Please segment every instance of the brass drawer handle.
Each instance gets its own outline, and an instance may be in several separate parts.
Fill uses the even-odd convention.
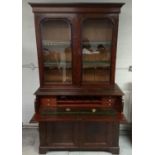
[[[96,111],[96,109],[92,109],[92,112],[95,113]]]
[[[72,110],[69,108],[64,109],[68,112]]]

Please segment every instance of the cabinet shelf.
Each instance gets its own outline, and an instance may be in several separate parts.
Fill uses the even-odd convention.
[[[43,46],[47,47],[58,46],[70,46],[71,44],[71,42],[69,41],[57,41],[43,40]],[[95,46],[101,44],[105,46],[111,46],[111,41],[89,41],[89,43],[90,45]],[[82,42],[81,44],[85,45],[88,44],[88,43]]]
[[[98,68],[110,68],[110,62],[108,61],[102,61],[104,62],[100,61],[96,62],[91,62],[87,61],[83,63],[83,67],[84,69],[89,68],[95,68],[93,69]],[[55,62],[45,62],[44,65],[44,67],[51,68],[71,68],[72,65],[71,62],[59,62],[61,63]]]
[[[43,45],[46,46],[58,46],[62,45],[60,46],[64,45],[68,45],[68,46],[72,43],[68,41],[53,41],[47,40],[43,40]]]
[[[102,45],[107,46],[111,46],[111,43],[113,42],[109,41],[89,41],[90,46],[91,45],[94,46],[102,44]],[[85,45],[89,43],[87,43],[84,42],[81,44]]]

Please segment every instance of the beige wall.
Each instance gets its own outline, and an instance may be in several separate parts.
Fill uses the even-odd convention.
[[[56,1],[48,0],[23,0],[23,20],[22,27],[23,31],[22,35],[23,43],[23,55],[22,53],[23,61],[23,115],[23,125],[27,125],[32,116],[34,112],[34,96],[33,94],[39,86],[38,70],[37,66],[37,53],[36,49],[35,32],[34,27],[33,14],[31,8],[28,4],[28,2],[62,2],[80,2],[80,0],[54,0]],[[131,40],[132,28],[132,13],[131,6],[132,8],[131,0],[106,0],[108,1],[100,0],[86,0],[88,1],[81,0],[81,2],[124,2],[126,3],[122,8],[120,16],[119,28],[118,37],[117,53],[116,76],[116,83],[121,87],[125,94],[125,102],[124,111],[129,121],[131,120],[131,87],[132,79],[131,72],[128,71],[129,66],[132,65],[132,44]]]

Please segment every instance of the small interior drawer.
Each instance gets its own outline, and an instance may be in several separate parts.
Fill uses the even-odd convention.
[[[41,106],[55,106],[56,104],[56,98],[41,98],[40,100]]]
[[[102,98],[102,106],[105,107],[113,107],[115,103],[116,99],[115,101],[115,98],[111,97],[104,97],[106,98]]]
[[[91,107],[95,105],[98,106],[109,107],[113,106],[116,100],[115,97],[111,97],[107,96],[109,97],[101,97],[103,98],[99,97],[98,98],[96,97],[77,97],[79,98],[75,97],[60,97],[62,98],[58,97],[57,98],[55,97],[48,97],[40,98],[40,102],[42,105],[49,106],[66,106],[68,105],[73,106],[77,106],[77,107],[81,105],[82,106],[89,106]]]

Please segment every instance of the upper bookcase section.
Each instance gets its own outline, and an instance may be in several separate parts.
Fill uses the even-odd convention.
[[[74,4],[68,3],[63,4],[35,3],[30,3],[35,16],[34,15],[37,48],[39,69],[40,85],[42,87],[56,86],[60,85],[67,86],[92,86],[96,85],[99,87],[105,85],[113,85],[115,82],[115,72],[116,56],[117,42],[118,26],[120,9],[123,3],[88,3],[90,4],[82,3],[83,4],[75,3]]]

